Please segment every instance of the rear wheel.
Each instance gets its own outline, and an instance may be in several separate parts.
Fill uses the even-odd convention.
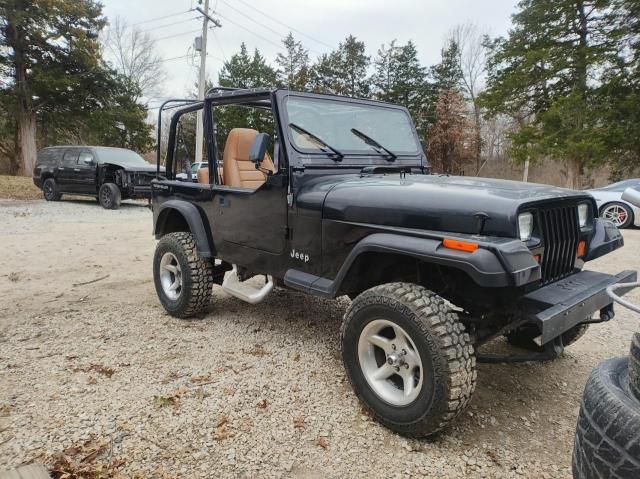
[[[600,216],[605,219],[612,221],[614,225],[621,229],[629,227],[634,222],[633,212],[631,208],[623,203],[619,202],[612,202],[604,205],[600,210]]]
[[[407,283],[391,283],[369,289],[355,298],[345,315],[342,327],[342,355],[347,374],[357,396],[379,422],[399,433],[416,437],[432,435],[448,425],[467,405],[475,388],[476,375],[474,350],[464,326],[443,299],[421,286]]]
[[[105,183],[100,187],[99,194],[99,202],[103,208],[108,209],[115,209],[119,208],[121,200],[121,194],[118,186],[113,183]]]
[[[601,363],[592,372],[585,387],[576,430],[572,461],[573,477],[577,479],[596,479],[605,478],[636,479],[640,477],[640,402],[630,391],[628,385],[628,358],[616,358]]]
[[[197,255],[195,242],[192,234],[185,232],[177,232],[164,235],[157,245],[153,263],[154,281],[157,294],[165,310],[173,316],[183,318],[194,316],[206,310],[211,298],[213,283],[213,262],[207,258],[202,258]]]
[[[536,327],[532,326],[530,327],[524,327],[505,335],[508,343],[518,347],[534,351],[540,351],[543,349],[534,342],[534,338],[540,335],[539,331]],[[589,324],[579,324],[561,334],[564,347],[571,345],[576,342],[585,334],[589,327]]]
[[[59,201],[63,195],[59,191],[56,183],[53,178],[47,178],[44,182],[42,187],[43,195],[46,201]]]

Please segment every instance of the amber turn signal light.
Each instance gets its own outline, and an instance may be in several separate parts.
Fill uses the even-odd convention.
[[[451,239],[443,239],[443,246],[446,248],[451,249],[468,252],[473,252],[477,250],[479,246],[475,243],[467,242]]]
[[[585,256],[587,247],[586,242],[585,240],[581,240],[577,246],[576,255],[579,258],[583,258],[581,257]]]

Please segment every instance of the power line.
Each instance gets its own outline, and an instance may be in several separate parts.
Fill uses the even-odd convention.
[[[313,37],[288,25],[273,17],[261,10],[260,10],[247,2],[243,0],[237,0],[237,1],[254,10],[263,16],[281,25],[286,27],[290,30],[295,32],[317,43],[325,46],[332,49],[335,49],[335,47]]]
[[[193,30],[177,34],[159,38],[153,40],[155,41],[159,41],[177,37],[180,36],[184,36],[184,35],[196,33],[202,31],[199,29],[195,30]]]
[[[131,24],[131,26],[133,26],[152,22],[163,19],[170,18],[174,17],[178,15],[182,15],[191,11],[192,10],[185,10],[187,11],[182,11],[163,16],[150,19],[138,22]]]
[[[268,30],[276,35],[281,39],[287,36],[278,31],[248,15],[240,10],[236,8],[224,0],[219,0],[220,2],[225,4],[225,5],[244,17],[254,23]],[[323,54],[322,53],[312,49],[308,47],[308,50],[319,55]]]
[[[198,20],[198,18],[197,17],[193,17],[179,22],[173,22],[171,23],[158,26],[147,29],[141,30],[142,33],[150,32],[151,31],[169,27],[180,24],[186,23],[194,20]]]
[[[269,43],[273,45],[282,51],[283,50],[282,45],[275,42],[255,32],[249,28],[243,26],[234,21],[227,17],[219,13],[216,13],[217,16],[224,19],[234,25],[240,28]]]

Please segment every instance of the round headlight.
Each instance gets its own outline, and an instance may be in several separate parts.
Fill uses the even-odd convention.
[[[587,226],[588,221],[589,217],[589,211],[590,205],[587,203],[582,203],[578,205],[578,213],[579,225],[581,228]]]
[[[518,216],[519,232],[521,241],[527,241],[531,239],[533,228],[533,217],[532,213],[523,213]]]

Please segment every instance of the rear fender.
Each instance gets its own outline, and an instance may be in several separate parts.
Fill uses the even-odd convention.
[[[184,230],[184,228],[176,229],[176,218],[182,218],[186,224],[188,230],[193,234],[198,254],[201,257],[211,257],[215,256],[215,251],[210,237],[207,233],[205,226],[206,219],[197,207],[191,203],[179,200],[169,200],[160,204],[154,224],[154,236],[159,239],[167,233]]]

